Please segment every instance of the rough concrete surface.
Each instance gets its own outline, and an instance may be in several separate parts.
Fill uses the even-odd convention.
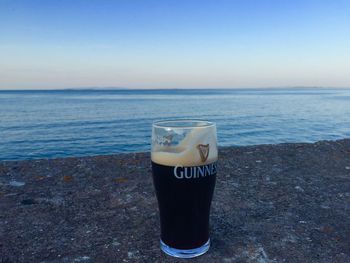
[[[41,160],[0,162],[0,262],[186,262],[164,255],[159,248],[159,222],[157,205],[151,177],[150,155],[145,153],[104,156]],[[350,262],[350,139],[331,142],[325,141],[309,144],[304,143],[221,148],[220,152],[218,176],[211,213],[211,232],[212,246],[207,254],[188,261],[195,262],[256,262],[260,263],[281,262]]]

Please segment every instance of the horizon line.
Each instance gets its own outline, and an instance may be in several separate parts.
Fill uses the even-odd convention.
[[[195,87],[191,87],[185,88],[187,87],[167,88],[141,88],[119,87],[82,87],[64,88],[60,88],[32,89],[34,88],[26,89],[16,89],[18,88],[10,89],[0,89],[0,93],[2,91],[106,91],[111,90],[109,91],[118,90],[157,90],[269,90],[273,89],[277,90],[290,89],[350,89],[350,87],[324,86],[285,86],[283,87],[228,87],[206,88]]]

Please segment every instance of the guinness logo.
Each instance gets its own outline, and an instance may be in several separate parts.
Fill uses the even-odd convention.
[[[199,151],[202,162],[205,162],[207,160],[209,153],[209,144],[203,145],[204,144],[200,144],[196,146],[198,147],[197,148]]]

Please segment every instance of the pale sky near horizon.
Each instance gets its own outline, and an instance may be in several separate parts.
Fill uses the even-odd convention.
[[[84,0],[34,1],[0,0],[0,89],[53,89],[81,87],[169,88],[221,88],[318,86],[327,87],[350,87],[350,0],[306,0],[283,1],[277,0],[195,1],[126,1]]]

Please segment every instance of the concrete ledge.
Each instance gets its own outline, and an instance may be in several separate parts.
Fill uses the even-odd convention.
[[[183,262],[164,255],[159,249],[159,224],[157,205],[152,183],[149,153],[43,160],[0,162],[0,262]],[[221,148],[220,153],[218,179],[212,206],[211,227],[212,246],[208,253],[190,262],[350,262],[350,138],[333,142],[325,141],[309,144],[285,144]]]

